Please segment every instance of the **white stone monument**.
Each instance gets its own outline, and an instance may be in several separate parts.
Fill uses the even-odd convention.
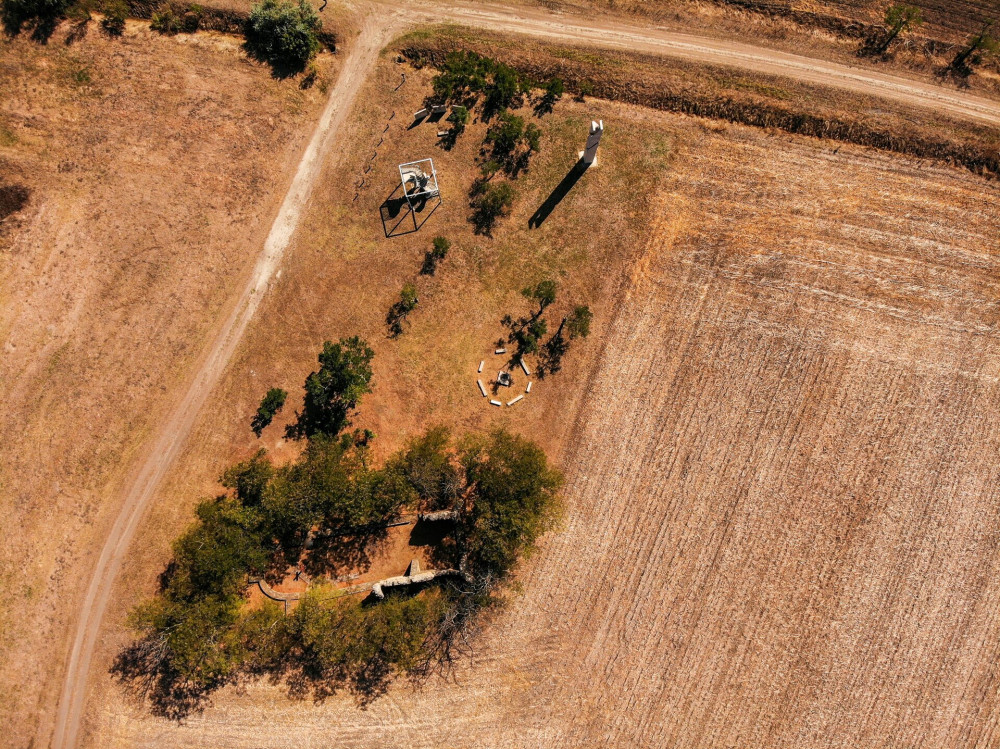
[[[604,131],[603,120],[599,121],[592,121],[588,138],[585,146],[585,150],[579,153],[579,157],[584,163],[586,167],[595,167],[598,165],[597,156],[597,150]]]

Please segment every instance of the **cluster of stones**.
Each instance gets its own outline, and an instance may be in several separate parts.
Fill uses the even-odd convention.
[[[499,386],[506,387],[513,387],[513,377],[509,371],[505,370],[500,370],[497,375],[496,382]],[[525,395],[531,392],[532,383],[529,379],[524,393],[518,395],[506,402],[506,406],[512,406],[523,399]],[[485,399],[489,397],[488,392],[481,379],[477,379],[477,384],[482,395]],[[531,377],[531,372],[523,359],[519,359],[518,363],[526,376]],[[504,405],[502,401],[490,398],[489,403],[495,406],[500,407]],[[497,348],[494,353],[496,355],[502,355],[506,353],[506,348]],[[477,372],[482,373],[486,360],[482,360],[479,365]]]

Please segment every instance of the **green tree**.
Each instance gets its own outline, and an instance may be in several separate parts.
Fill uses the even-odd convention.
[[[287,0],[263,0],[253,6],[245,27],[245,47],[252,57],[270,64],[276,75],[283,76],[301,72],[320,48],[317,33],[322,25],[317,13],[306,0],[293,4]]]
[[[983,24],[979,32],[970,37],[965,46],[955,56],[949,66],[951,70],[962,75],[967,75],[971,73],[971,66],[980,63],[985,55],[996,52],[1000,47],[1000,43],[992,33],[994,21],[988,21]]]
[[[536,115],[539,116],[549,113],[553,110],[555,103],[561,99],[565,92],[565,86],[561,78],[553,77],[545,85],[542,90],[542,95],[535,108]]]
[[[453,458],[450,448],[451,436],[447,427],[438,426],[411,440],[404,452],[393,461],[393,468],[403,475],[415,491],[423,507],[429,510],[453,509],[461,488],[462,482],[459,469]]]
[[[491,146],[490,163],[495,162],[503,167],[508,174],[514,177],[521,171],[527,168],[531,155],[539,150],[541,131],[534,123],[525,124],[524,119],[507,111],[502,111],[488,130],[485,139]]]
[[[517,101],[521,91],[520,80],[517,71],[503,63],[495,62],[493,68],[490,82],[486,89],[486,93],[483,106],[484,116],[488,119],[493,115],[509,108]]]
[[[583,338],[588,337],[593,316],[588,306],[576,306],[573,311],[564,321],[570,339],[574,339],[579,337]]]
[[[533,286],[530,286],[522,290],[521,294],[526,298],[535,302],[539,305],[538,311],[532,316],[536,318],[542,315],[547,307],[556,301],[557,285],[555,281],[546,279]]]
[[[221,479],[221,484],[228,489],[234,490],[235,496],[244,507],[255,507],[261,504],[264,498],[264,494],[275,474],[275,470],[267,455],[267,451],[261,448],[248,460],[237,464],[225,470]]]
[[[168,598],[179,601],[190,601],[207,596],[229,597],[241,593],[247,571],[262,571],[267,565],[267,556],[263,550],[259,514],[253,509],[244,507],[239,501],[226,497],[200,502],[196,511],[198,522],[176,540],[173,547],[174,557],[174,568],[167,587]]]
[[[372,375],[371,363],[374,353],[364,340],[355,336],[341,340],[336,344],[326,341],[318,359],[321,367],[307,377],[304,385],[305,393],[303,408],[296,421],[287,428],[286,433],[293,438],[312,437],[318,434],[336,436],[350,423],[348,418],[364,394],[370,392]]]
[[[466,516],[464,534],[469,568],[474,576],[502,579],[511,571],[519,557],[530,554],[539,538],[558,518],[560,511],[559,491],[563,482],[561,474],[548,466],[545,454],[537,445],[523,437],[501,430],[484,437],[473,437],[461,449],[460,458],[473,493],[471,510]]]
[[[884,19],[886,30],[884,37],[876,49],[875,54],[884,54],[892,43],[901,33],[910,31],[920,26],[923,22],[922,10],[918,7],[903,3],[892,4],[887,10]]]
[[[275,415],[281,411],[285,403],[288,394],[285,390],[276,387],[268,390],[263,398],[255,415],[251,423],[251,427],[256,436],[260,437],[262,432],[272,421]]]
[[[513,186],[506,182],[502,182],[498,184],[484,183],[476,190],[471,202],[473,210],[470,220],[473,224],[476,233],[491,236],[497,222],[501,218],[509,214],[514,201],[515,193]]]

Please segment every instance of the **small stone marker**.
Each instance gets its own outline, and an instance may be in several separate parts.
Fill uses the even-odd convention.
[[[511,406],[513,405],[524,398],[524,394],[517,396],[511,400],[507,402],[507,406]]]
[[[448,131],[437,131],[437,137],[440,138],[446,136],[448,133]]]
[[[422,108],[422,109],[414,113],[414,120],[421,120],[426,117],[430,114],[430,110],[426,108]]]
[[[524,362],[522,358],[519,362],[519,363],[526,376],[530,376],[531,374],[527,366]]]
[[[532,382],[529,381],[526,388],[526,393],[530,393],[532,385]]]
[[[487,392],[481,380],[477,380],[477,383],[481,392],[483,397],[487,397]]]
[[[512,380],[511,376],[508,372],[504,371],[499,371],[497,378],[497,383],[502,386],[508,387],[512,385]]]
[[[506,353],[506,349],[504,348],[499,348],[495,350],[495,354],[498,355]]]
[[[483,360],[481,360],[480,364],[477,371],[479,373],[481,373],[483,369],[485,361]]]
[[[579,157],[587,167],[593,166],[597,167],[597,150],[604,131],[603,120],[599,121],[592,121],[589,135],[585,147],[584,151],[579,153]]]
[[[503,405],[501,401],[495,400],[490,400],[490,404],[494,405],[495,406],[501,406]]]
[[[447,105],[435,105],[432,109],[432,113],[436,115],[445,113],[447,110]]]

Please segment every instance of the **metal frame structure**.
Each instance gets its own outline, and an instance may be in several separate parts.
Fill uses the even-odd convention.
[[[412,212],[414,200],[424,200],[436,197],[440,199],[440,194],[435,167],[432,158],[428,158],[398,165],[400,178],[406,200]]]

